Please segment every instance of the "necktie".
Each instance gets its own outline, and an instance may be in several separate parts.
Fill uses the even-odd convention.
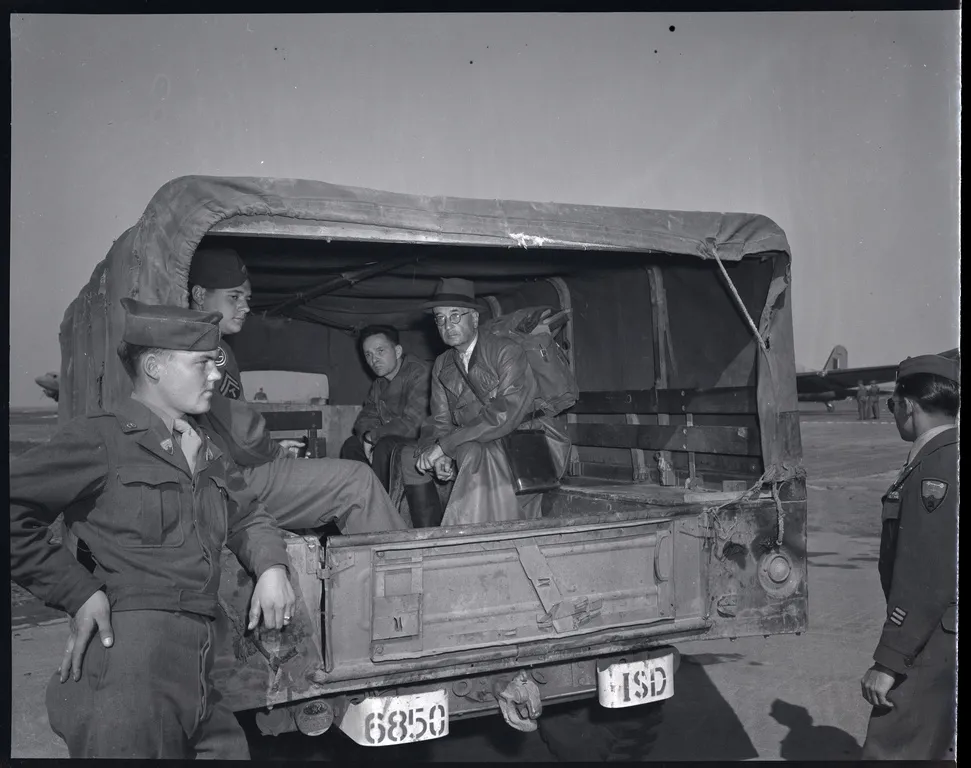
[[[175,419],[173,426],[176,442],[179,443],[190,469],[194,474],[196,459],[203,440],[188,422],[182,419]]]

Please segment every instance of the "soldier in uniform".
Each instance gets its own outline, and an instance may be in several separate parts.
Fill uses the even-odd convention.
[[[428,416],[431,367],[429,363],[404,352],[397,330],[393,327],[377,325],[364,328],[359,335],[359,343],[366,362],[376,376],[363,406],[353,426],[352,434],[342,446],[341,457],[370,464],[386,490],[390,490],[391,463],[396,448],[417,441],[423,420]],[[423,521],[440,520],[442,515],[439,497],[430,484],[405,485],[405,492],[416,527],[427,527]]]
[[[959,362],[932,354],[904,360],[899,366],[894,394],[888,404],[902,439],[914,443],[905,465],[883,499],[883,521],[879,565],[880,578],[887,603],[887,616],[871,669],[862,678],[862,696],[873,706],[863,750],[863,759],[954,760],[956,669],[956,565],[958,500],[956,419],[960,403]]]
[[[71,757],[128,758],[248,758],[245,734],[210,682],[222,545],[226,544],[258,579],[250,606],[249,627],[284,628],[292,615],[295,597],[288,580],[288,557],[281,532],[251,494],[218,438],[206,432],[193,418],[207,411],[219,374],[215,367],[219,314],[147,305],[125,298],[126,321],[119,354],[135,385],[131,399],[110,413],[98,412],[73,420],[47,443],[12,460],[10,470],[11,519],[10,542],[12,579],[51,606],[71,614],[70,635],[63,658],[46,691],[50,726],[67,744]],[[95,564],[90,572],[62,546],[50,542],[48,528],[62,512],[68,529],[85,539]]]
[[[867,391],[868,415],[877,421],[880,417],[879,408],[880,389],[876,381],[871,381]]]
[[[867,420],[869,414],[868,409],[868,396],[867,389],[863,381],[864,380],[859,380],[856,390],[856,398],[858,409],[858,420]]]
[[[269,438],[261,414],[245,401],[239,368],[231,347],[222,341],[217,362],[223,375],[218,392],[213,396],[212,407],[205,417],[205,424],[226,441],[233,457],[240,466],[247,483],[281,527],[294,531],[319,530],[332,520],[346,534],[402,529],[407,527],[373,472],[358,462],[339,459],[299,459],[290,451],[302,445],[297,441],[284,441],[279,445]],[[190,304],[193,309],[219,311],[224,315],[219,327],[223,336],[234,334],[241,330],[249,312],[250,284],[246,268],[236,251],[226,248],[200,248],[193,256],[189,274]]]

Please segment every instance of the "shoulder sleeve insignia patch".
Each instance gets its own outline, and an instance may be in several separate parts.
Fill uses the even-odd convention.
[[[941,504],[945,498],[948,491],[948,484],[944,481],[933,479],[924,479],[921,485],[921,499],[925,509],[929,512],[934,512]]]
[[[223,348],[221,346],[217,348],[217,355],[215,361],[216,366],[219,368],[223,368],[226,364],[227,360],[227,356]]]
[[[892,610],[889,616],[889,621],[898,626],[902,626],[907,615],[906,611],[898,606]]]

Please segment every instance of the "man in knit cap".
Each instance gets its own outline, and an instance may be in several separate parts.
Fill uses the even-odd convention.
[[[236,251],[228,248],[200,248],[193,257],[189,275],[190,306],[195,309],[221,312],[220,330],[222,335],[216,362],[223,376],[210,411],[205,418],[208,425],[226,440],[250,487],[280,526],[289,530],[319,529],[332,520],[346,534],[402,529],[406,526],[381,484],[369,467],[359,462],[339,459],[298,459],[288,449],[299,443],[277,445],[269,436],[261,414],[245,401],[239,368],[232,350],[224,338],[241,331],[249,311],[249,302],[252,292],[247,269]]]

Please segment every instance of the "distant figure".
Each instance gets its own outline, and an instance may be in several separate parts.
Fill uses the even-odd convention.
[[[860,745],[853,736],[837,727],[814,725],[813,719],[806,708],[777,699],[771,703],[770,716],[782,725],[790,729],[780,744],[780,757],[784,760],[808,761],[839,760],[855,760],[859,758],[861,750]]]
[[[935,354],[906,359],[899,364],[894,393],[887,403],[901,439],[913,443],[906,464],[882,499],[882,530],[878,568],[886,603],[886,617],[870,668],[861,679],[862,696],[873,707],[863,748],[863,760],[955,760],[956,630],[957,596],[958,444],[957,417],[960,405],[960,363]]]
[[[856,392],[856,397],[858,409],[858,420],[866,420],[868,417],[868,395],[867,388],[862,379],[858,381]]]
[[[268,398],[262,387],[260,387],[253,397],[254,401],[268,401]]]
[[[874,420],[878,420],[880,418],[879,407],[880,389],[876,381],[871,381],[867,391],[868,395],[868,412]]]

